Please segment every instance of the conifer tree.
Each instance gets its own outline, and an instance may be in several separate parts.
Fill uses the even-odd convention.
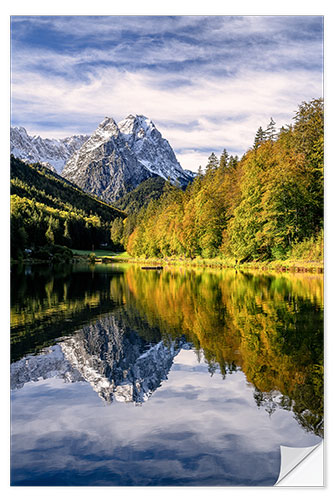
[[[255,137],[253,147],[254,150],[257,150],[261,143],[262,144],[266,139],[266,134],[263,130],[261,126],[260,126],[257,131]]]
[[[220,158],[219,167],[223,172],[228,168],[229,160],[229,155],[226,149],[223,149],[223,151]]]
[[[265,131],[265,136],[267,140],[269,140],[273,141],[277,138],[277,134],[275,126],[276,124],[276,123],[271,116],[271,118],[270,121]]]
[[[219,165],[219,161],[215,153],[213,151],[210,156],[208,158],[208,163],[206,167],[206,174],[208,173],[212,173],[217,170],[217,169]]]
[[[237,155],[233,156],[232,154],[229,158],[229,165],[228,165],[230,169],[232,169],[236,167],[238,163],[239,159]]]

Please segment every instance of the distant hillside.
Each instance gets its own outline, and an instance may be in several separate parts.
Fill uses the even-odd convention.
[[[154,199],[158,199],[162,195],[166,181],[160,177],[153,177],[144,181],[140,184],[131,192],[126,194],[115,202],[115,206],[129,214],[136,212],[142,208],[147,207],[150,201]]]
[[[12,254],[14,258],[21,255],[25,248],[34,249],[50,244],[55,244],[84,249],[98,248],[102,244],[110,244],[110,226],[115,218],[122,219],[126,216],[124,212],[111,206],[95,197],[84,192],[78,187],[41,165],[37,164],[29,165],[12,156],[11,161],[11,222]]]
[[[37,201],[44,203],[55,208],[72,210],[74,208],[81,210],[87,214],[93,214],[97,215],[106,221],[112,220],[116,217],[124,217],[124,214],[118,209],[100,200],[96,197],[85,192],[80,188],[49,169],[37,163],[30,165],[18,159],[11,157],[11,194],[33,198]]]

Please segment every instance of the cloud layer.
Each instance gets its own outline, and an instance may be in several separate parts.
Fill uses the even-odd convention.
[[[260,125],[265,127],[272,116],[279,126],[290,123],[299,103],[322,95],[322,52],[323,22],[321,16],[186,16],[164,17],[127,16],[23,17],[12,17],[12,124],[25,126],[30,134],[38,134],[44,137],[62,137],[75,133],[91,133],[105,116],[112,116],[118,121],[130,113],[143,114],[151,118],[173,147],[183,167],[196,170],[200,164],[204,167],[208,155],[214,150],[218,155],[224,147],[232,154],[242,154],[251,146],[255,132]]]

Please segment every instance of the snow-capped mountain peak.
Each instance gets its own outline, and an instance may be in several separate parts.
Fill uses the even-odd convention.
[[[115,121],[112,117],[105,117],[104,119],[99,125],[97,129],[98,130],[102,130],[106,132],[110,132],[110,135],[112,132],[116,132],[118,131],[118,127],[116,122]]]
[[[184,171],[177,160],[174,152],[167,140],[163,138],[161,134],[151,120],[143,115],[135,115],[131,114],[117,124],[113,118],[105,117],[89,139],[71,159],[67,162],[62,175],[69,180],[77,184],[83,189],[100,197],[108,202],[114,202],[121,196],[134,188],[143,181],[153,176],[159,176],[176,184],[185,185],[193,179],[191,173]]]
[[[143,115],[135,115],[129,114],[124,120],[120,121],[118,125],[120,132],[124,135],[129,136],[127,135],[137,134],[141,138],[149,135],[153,130],[157,130],[153,122],[148,118]]]
[[[27,162],[42,162],[47,166],[52,165],[64,177],[88,192],[96,195],[108,202],[113,202],[126,193],[132,190],[142,182],[150,177],[159,176],[175,184],[186,185],[193,180],[194,175],[190,172],[182,169],[169,142],[165,139],[152,121],[144,115],[135,115],[131,114],[118,123],[111,117],[105,117],[91,136],[76,135],[62,139],[43,139],[39,135],[29,136],[25,128],[21,127],[11,128],[11,154]]]
[[[117,124],[113,118],[105,117],[93,134],[89,138],[83,146],[81,151],[86,154],[91,151],[97,148],[103,144],[110,140],[111,137],[118,137],[119,133],[120,133]],[[79,155],[75,155],[76,158]]]

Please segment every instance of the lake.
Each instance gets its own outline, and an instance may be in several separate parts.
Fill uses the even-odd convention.
[[[229,270],[166,268],[162,270],[142,270],[136,265],[75,264],[59,266],[16,266],[11,270],[11,485],[31,486],[271,486],[277,481],[280,469],[280,446],[306,447],[319,443],[323,436],[323,277],[319,275]]]

